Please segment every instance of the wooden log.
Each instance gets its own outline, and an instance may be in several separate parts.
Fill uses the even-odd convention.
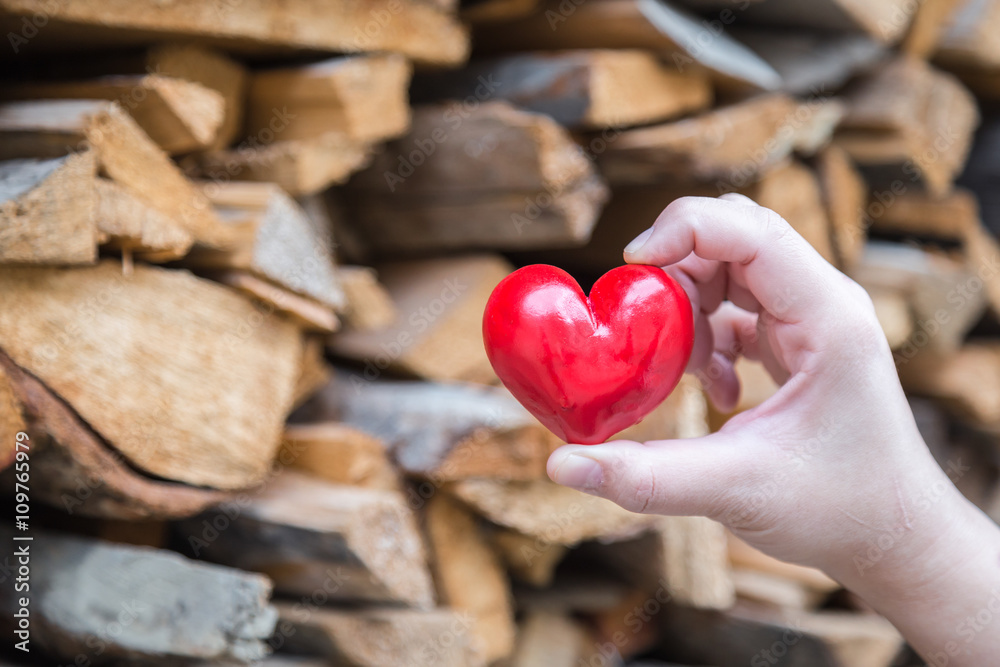
[[[588,159],[569,134],[547,116],[517,110],[500,101],[486,103],[471,112],[453,104],[417,108],[409,135],[389,144],[375,159],[371,167],[352,181],[348,205],[349,219],[356,222],[355,229],[373,250],[398,254],[471,247],[501,249],[579,244],[587,239],[608,192]]]
[[[92,150],[51,159],[17,159],[0,162],[0,263],[62,264],[94,264],[97,260],[98,233],[97,229],[98,199],[93,187],[97,158]]]
[[[495,377],[482,345],[481,324],[483,310],[493,288],[513,269],[506,261],[496,255],[471,255],[459,257],[386,263],[375,266],[398,310],[406,315],[391,326],[376,332],[343,331],[329,338],[331,352],[364,364],[361,382],[377,379],[387,368],[433,380],[462,380],[488,383]]]
[[[869,69],[885,56],[887,48],[867,35],[852,33],[820,31],[795,31],[768,29],[757,26],[747,27],[738,26],[732,29],[732,34],[755,52],[779,74],[782,82],[781,90],[791,94],[822,98],[830,96],[857,74]]]
[[[228,286],[260,302],[267,309],[276,310],[306,331],[328,334],[340,329],[339,319],[331,306],[272,283],[249,272],[237,270],[220,270],[208,269],[198,271],[203,275]]]
[[[630,660],[655,648],[659,641],[659,634],[655,623],[641,621],[645,619],[653,620],[644,607],[652,601],[657,601],[656,596],[640,590],[634,590],[613,607],[586,615],[586,620],[594,626],[595,646],[604,658],[612,661],[616,656],[623,660]]]
[[[506,482],[487,478],[475,478],[449,483],[444,488],[491,522],[530,536],[540,537],[551,543],[572,546],[586,540],[618,541],[630,538],[646,530],[657,521],[655,517],[632,513],[609,501],[543,480]],[[541,507],[547,508],[543,514],[537,510]]]
[[[521,624],[514,653],[508,663],[509,667],[531,667],[537,665],[544,665],[548,667],[575,667],[581,664],[588,664],[587,660],[592,641],[584,627],[577,621],[564,614],[542,611],[537,611],[529,613]]]
[[[266,485],[234,514],[226,506],[184,521],[176,531],[194,556],[269,575],[277,592],[308,598],[321,595],[317,605],[329,600],[397,603],[425,608],[433,605],[434,595],[425,549],[413,515],[401,494],[391,491],[334,484],[286,469],[270,479]]]
[[[469,612],[456,612],[443,608],[425,611],[374,607],[351,610],[330,610],[285,603],[278,603],[279,619],[276,639],[293,652],[324,656],[330,662],[347,667],[382,667],[389,665],[404,667],[479,667],[484,664],[476,658],[468,643],[475,620]]]
[[[975,196],[966,189],[957,188],[944,197],[935,197],[922,192],[908,191],[894,197],[890,205],[881,207],[876,210],[881,215],[871,215],[871,227],[873,231],[925,238],[941,241],[962,241],[966,230],[979,225],[979,211]]]
[[[636,588],[643,591],[654,591],[661,587],[677,603],[704,609],[725,609],[731,607],[735,599],[731,568],[729,564],[725,529],[719,524],[703,517],[656,517],[650,524],[647,532],[632,539],[607,545],[594,545],[590,548],[595,557],[617,572]]]
[[[440,483],[470,477],[490,477],[500,479],[546,479],[545,467],[548,456],[560,443],[503,388],[450,383],[368,381],[358,376],[346,377],[342,372],[300,411],[301,418],[315,421],[335,418],[383,440],[404,473]]]
[[[8,100],[44,100],[98,99],[118,102],[131,116],[152,141],[169,154],[187,153],[211,146],[215,142],[225,114],[225,100],[218,92],[191,81],[155,74],[141,75],[117,75],[79,81],[40,82],[36,81],[5,86],[1,96]]]
[[[59,507],[67,514],[133,520],[188,516],[227,499],[229,494],[210,489],[193,487],[144,476],[123,460],[122,455],[108,446],[76,413],[39,381],[16,365],[7,355],[0,351],[0,367],[21,415],[4,416],[5,428],[19,428],[28,432],[32,442],[31,463],[32,479],[36,482],[35,496],[42,502]],[[11,395],[7,393],[5,401],[11,401]]]
[[[965,4],[962,0],[925,0],[917,9],[913,20],[901,45],[901,51],[910,56],[927,59],[937,52],[940,43],[947,29],[959,7]]]
[[[214,214],[206,198],[188,181],[171,161],[146,135],[118,103],[92,100],[53,100],[36,102],[12,102],[0,105],[0,158],[33,157],[60,157],[74,147],[89,146],[96,150],[99,171],[172,220],[179,224],[201,244],[219,248],[230,241],[229,231]]]
[[[979,281],[980,290],[967,289],[973,280],[979,280],[973,271],[962,262],[903,245],[883,242],[870,242],[861,261],[851,274],[863,287],[893,291],[905,297],[913,314],[915,330],[909,346],[904,345],[901,354],[907,356],[919,349],[926,348],[944,353],[957,351],[962,344],[967,333],[981,317],[986,307],[986,296]]]
[[[944,24],[944,30],[939,43],[936,58],[949,66],[957,66],[977,70],[995,70],[1000,68],[1000,46],[993,31],[988,29],[1000,16],[1000,3],[989,0],[982,2],[966,1],[959,2],[959,7]]]
[[[40,533],[34,542],[24,542],[31,554],[31,652],[37,648],[52,657],[78,655],[87,660],[125,658],[144,662],[203,659],[248,663],[262,658],[268,653],[264,643],[276,625],[277,613],[267,602],[272,588],[264,576],[192,561],[172,552],[150,548],[119,545],[53,533]],[[6,613],[1,622],[12,630],[17,600],[12,586],[0,593]]]
[[[787,220],[796,232],[803,236],[826,260],[836,265],[837,259],[833,244],[833,233],[816,174],[799,162],[793,162],[768,174],[750,189],[744,191],[748,196],[762,206],[772,209]]]
[[[720,107],[696,117],[666,124],[625,131],[618,136],[598,158],[602,173],[613,183],[658,183],[668,179],[723,181],[734,187],[744,187],[769,170],[785,162],[803,138],[811,134],[815,124],[820,126],[820,134],[829,137],[839,117],[837,111],[822,103],[800,104],[785,95],[774,94],[754,97],[732,105]]]
[[[409,61],[397,54],[381,54],[333,58],[298,67],[270,69],[254,73],[250,80],[246,125],[247,134],[261,137],[262,143],[271,143],[263,138],[269,134],[278,140],[310,140],[331,132],[361,144],[381,141],[404,134],[408,128],[410,119],[407,91],[411,72]],[[277,112],[289,120],[278,130],[274,122]]]
[[[477,48],[487,52],[594,48],[625,49],[643,49],[657,52],[682,71],[703,67],[709,70],[717,81],[727,87],[769,89],[776,89],[782,83],[777,73],[750,50],[727,35],[720,25],[716,32],[687,13],[657,0],[616,0],[612,2],[561,6],[556,2],[546,2],[540,10],[526,17],[474,26],[474,37]],[[703,48],[700,42],[711,36],[712,48]]]
[[[352,173],[364,167],[370,160],[370,147],[347,140],[336,134],[326,134],[314,140],[280,141],[264,145],[252,137],[231,149],[210,152],[199,156],[197,164],[192,165],[192,169],[202,177],[222,185],[236,179],[276,184],[289,194],[296,197],[315,194],[331,186],[344,183]]]
[[[869,177],[877,187],[884,181],[899,181],[904,188],[918,181],[934,196],[947,194],[966,160],[974,130],[980,121],[974,98],[953,76],[933,69],[924,62],[908,58],[897,58],[880,67],[855,85],[847,97],[848,111],[836,135],[836,143],[845,149],[855,161],[870,172]]]
[[[421,103],[450,99],[458,100],[488,98],[505,100],[525,110],[546,114],[564,126],[581,129],[620,128],[663,120],[706,108],[712,102],[712,91],[706,76],[701,71],[679,72],[665,65],[651,52],[636,50],[606,50],[595,49],[545,53],[522,53],[494,59],[478,60],[457,71],[441,71],[418,75],[414,83],[414,102]]]
[[[128,521],[117,519],[102,519],[99,524],[96,537],[105,541],[136,546],[142,546],[159,549],[166,548],[169,535],[169,525],[166,521],[160,520]]]
[[[149,262],[164,262],[179,259],[188,253],[194,242],[193,236],[179,224],[142,200],[127,189],[115,182],[104,178],[97,178],[94,183],[98,202],[96,221],[102,247],[135,253],[139,258]]]
[[[938,399],[954,414],[978,426],[995,430],[1000,424],[1000,374],[1000,350],[996,345],[987,343],[966,344],[962,349],[951,355],[936,354],[932,351],[920,351],[910,356],[896,355],[897,367],[904,389],[913,394]]]
[[[369,267],[359,266],[339,266],[338,275],[345,297],[346,305],[343,313],[347,326],[358,330],[371,331],[382,329],[392,325],[400,317],[388,291],[379,281],[376,272]]]
[[[846,153],[841,148],[832,145],[826,147],[816,156],[814,163],[824,205],[832,230],[833,251],[837,265],[847,270],[856,265],[862,255],[868,222],[865,212],[868,196],[866,184]]]
[[[902,0],[892,0],[875,3],[866,3],[853,0],[817,0],[806,6],[793,0],[769,0],[764,2],[750,4],[740,15],[745,21],[783,27],[806,28],[822,31],[861,32],[886,44],[894,44],[904,37],[918,5]]]
[[[821,595],[798,582],[774,575],[747,569],[735,569],[732,573],[734,588],[737,599],[772,606],[784,610],[804,611],[814,608],[821,600]]]
[[[152,47],[144,54],[143,70],[196,83],[219,93],[224,101],[223,119],[216,133],[215,141],[211,144],[211,148],[222,148],[236,139],[242,128],[248,75],[243,65],[219,51],[187,42],[158,44]]]
[[[520,18],[532,14],[541,5],[541,0],[478,0],[470,4],[462,6],[460,15],[463,21],[472,24],[509,20],[515,18]]]
[[[206,184],[203,188],[221,220],[234,228],[234,242],[224,249],[195,248],[185,259],[183,265],[202,269],[246,271],[295,293],[305,296],[330,308],[343,308],[346,300],[337,279],[329,240],[318,233],[299,205],[278,187],[272,184],[232,182]]]
[[[286,461],[291,467],[333,483],[385,490],[401,490],[401,480],[398,472],[389,459],[387,445],[379,439],[361,430],[339,422],[294,423],[286,426],[279,460]]]
[[[265,474],[278,447],[281,427],[291,402],[301,351],[299,329],[276,316],[265,317],[244,297],[186,273],[139,265],[127,279],[114,263],[104,262],[95,267],[72,270],[7,268],[0,271],[0,346],[16,363],[36,376],[63,399],[136,468],[168,479],[223,489],[241,488],[255,482]]]
[[[901,290],[868,284],[865,288],[871,299],[879,322],[891,350],[898,350],[908,342],[915,332],[914,316],[906,293]]]
[[[492,663],[509,655],[513,651],[516,630],[508,582],[499,559],[484,536],[477,519],[465,506],[443,493],[437,493],[428,500],[424,516],[427,534],[432,553],[433,572],[437,591],[442,603],[457,611],[471,613],[475,621],[470,633],[469,645],[483,662]]]
[[[556,567],[570,550],[564,545],[551,543],[544,539],[496,527],[489,535],[494,548],[514,578],[539,588],[546,588],[552,584]]]
[[[223,46],[227,50],[258,54],[274,54],[296,49],[332,52],[397,51],[417,61],[435,64],[458,64],[466,58],[469,46],[466,32],[450,12],[428,2],[382,0],[366,6],[338,5],[320,8],[306,0],[295,0],[277,6],[267,0],[249,0],[225,9],[225,21],[219,20],[218,8],[191,0],[164,5],[117,0],[111,3],[90,0],[56,8],[46,7],[41,0],[3,0],[0,6],[9,15],[0,26],[5,34],[13,30],[20,36],[21,17],[44,11],[47,18],[46,29],[33,38],[30,47],[24,41],[17,44],[18,49],[63,51],[84,46],[114,44],[118,46],[172,41],[188,41]]]
[[[6,469],[15,461],[17,450],[30,446],[30,442],[25,442],[26,426],[24,407],[18,397],[12,380],[0,364],[0,471]]]
[[[303,337],[302,353],[300,357],[299,370],[293,393],[293,409],[297,408],[331,380],[332,376],[332,370],[325,360],[325,347],[323,335],[312,334]]]

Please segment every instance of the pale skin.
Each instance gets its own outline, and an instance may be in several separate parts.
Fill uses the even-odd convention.
[[[552,480],[611,500],[632,511],[670,515],[702,515],[720,521],[748,543],[779,559],[820,568],[888,618],[931,665],[972,666],[994,664],[1000,654],[1000,528],[960,494],[946,472],[934,461],[918,431],[898,379],[894,361],[866,292],[828,263],[778,215],[739,195],[726,195],[718,199],[689,197],[672,202],[649,229],[625,249],[626,262],[662,266],[686,288],[695,314],[695,347],[688,370],[702,377],[710,399],[724,412],[734,408],[740,388],[733,364],[739,356],[762,361],[782,388],[766,402],[731,419],[718,433],[697,439],[638,442],[617,441],[595,446],[567,445],[553,453],[547,465]],[[957,462],[949,474],[960,475],[966,462]]]

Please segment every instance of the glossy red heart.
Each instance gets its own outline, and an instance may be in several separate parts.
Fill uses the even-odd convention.
[[[562,439],[575,444],[598,444],[641,420],[670,394],[682,375],[693,348],[693,320],[690,302],[680,285],[659,268],[639,265],[620,266],[604,275],[595,284],[588,298],[570,274],[551,265],[531,265],[515,271],[498,284],[487,303],[482,326],[486,351],[496,373],[513,395],[540,421]]]

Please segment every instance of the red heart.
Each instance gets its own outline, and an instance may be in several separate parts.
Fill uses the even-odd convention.
[[[587,297],[574,279],[565,271],[549,265],[533,265],[517,270],[500,282],[490,297],[484,314],[483,331],[486,350],[495,372],[515,397],[550,430],[569,443],[597,444],[641,420],[670,394],[682,375],[693,348],[693,320],[690,302],[680,285],[659,268],[640,265],[621,266],[600,277]]]

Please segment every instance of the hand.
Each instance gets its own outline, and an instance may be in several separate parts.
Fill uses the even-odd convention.
[[[724,411],[733,409],[740,391],[733,364],[740,355],[762,362],[782,388],[766,402],[731,419],[719,432],[699,439],[640,443],[620,441],[594,446],[565,445],[550,456],[548,471],[553,480],[611,500],[632,511],[673,515],[705,515],[723,523],[742,539],[777,558],[822,569],[888,616],[925,655],[944,650],[952,632],[963,651],[968,647],[947,623],[986,606],[993,587],[1000,591],[1000,529],[964,499],[930,455],[918,431],[900,385],[891,354],[866,291],[829,264],[777,214],[738,194],[715,199],[687,197],[671,203],[651,227],[625,249],[626,262],[664,266],[688,292],[695,313],[696,342],[689,369],[702,377],[710,398]],[[1000,654],[1000,612],[993,630],[975,636],[976,644]],[[950,664],[987,664],[995,655],[963,663],[952,657]]]

